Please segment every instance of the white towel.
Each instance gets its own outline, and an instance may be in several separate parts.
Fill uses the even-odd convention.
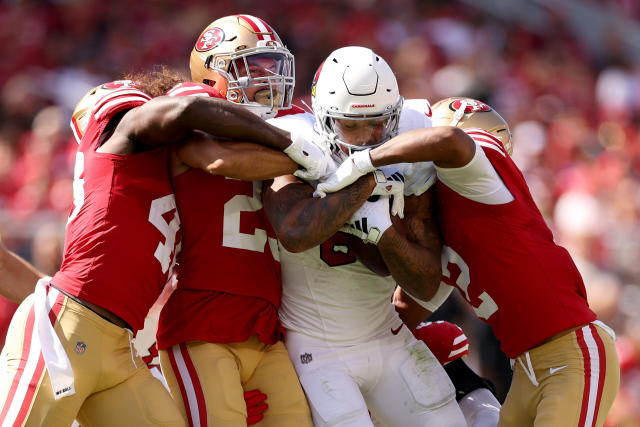
[[[49,287],[50,282],[50,278],[43,278],[37,282],[35,290],[34,305],[35,319],[42,353],[50,379],[55,399],[57,400],[63,397],[75,394],[73,369],[66,353],[49,317],[49,313],[53,304],[60,293],[56,288]]]

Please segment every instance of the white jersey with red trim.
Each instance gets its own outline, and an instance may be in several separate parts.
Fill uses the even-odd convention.
[[[283,326],[289,330],[317,339],[335,343],[363,343],[389,334],[397,329],[402,323],[390,301],[396,282],[390,277],[382,277],[375,274],[357,260],[354,253],[349,249],[345,234],[338,232],[324,243],[301,253],[290,253],[280,245],[280,253],[283,293],[279,314]],[[425,100],[407,100],[404,104],[400,120],[400,132],[431,126],[429,103]],[[311,141],[318,137],[314,127],[315,120],[313,115],[305,112],[273,119],[268,122],[285,130],[302,134]],[[433,169],[433,165],[429,162],[422,164]]]
[[[287,329],[315,339],[340,344],[364,343],[388,335],[390,330],[396,330],[402,323],[390,302],[395,286],[395,281],[390,277],[382,277],[375,274],[357,260],[356,256],[348,246],[346,234],[338,232],[322,244],[300,253],[292,253],[280,246],[280,253],[283,293],[279,313],[282,325]]]

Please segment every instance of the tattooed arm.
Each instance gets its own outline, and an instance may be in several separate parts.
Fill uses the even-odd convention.
[[[312,187],[289,174],[275,179],[271,187],[264,192],[263,199],[264,209],[282,245],[291,252],[300,252],[320,244],[336,233],[371,194],[376,184],[370,173],[347,187],[324,198],[314,198]]]
[[[390,227],[382,236],[378,244],[378,248],[386,265],[399,286],[406,292],[419,299],[427,301],[434,295],[438,288],[441,277],[441,240],[435,218],[435,195],[433,189],[418,197],[413,196],[405,198],[405,225],[407,229],[406,237],[394,227]]]

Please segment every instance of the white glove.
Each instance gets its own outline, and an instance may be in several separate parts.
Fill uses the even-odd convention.
[[[282,151],[289,156],[292,160],[300,165],[302,169],[299,169],[292,174],[304,180],[318,180],[328,174],[330,167],[333,163],[329,153],[317,144],[309,141],[300,134],[291,133],[292,143]]]
[[[404,217],[404,178],[403,174],[399,172],[397,167],[392,166],[387,166],[374,171],[373,173],[376,181],[376,186],[371,195],[376,195],[393,197],[391,208],[391,213],[402,218]]]
[[[436,174],[435,167],[432,162],[419,162],[417,163],[403,163],[396,165],[405,178],[404,185],[404,196],[420,196],[430,188],[436,182]]]
[[[354,235],[369,243],[377,244],[384,233],[392,224],[389,211],[389,198],[380,196],[375,202],[365,201],[363,205],[351,216],[349,221],[339,230]]]
[[[353,153],[342,163],[334,173],[318,185],[314,194],[315,197],[325,197],[327,193],[335,192],[351,184],[362,176],[375,170],[372,164],[369,154],[369,150],[361,150]]]

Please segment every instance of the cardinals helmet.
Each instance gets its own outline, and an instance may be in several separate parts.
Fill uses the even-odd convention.
[[[190,62],[191,77],[194,82],[207,84],[215,88],[230,101],[243,104],[264,119],[274,117],[280,109],[290,109],[295,84],[294,57],[284,45],[276,32],[262,19],[249,15],[231,15],[214,21],[206,27],[199,37],[191,53]]]
[[[393,72],[385,60],[366,47],[351,46],[338,49],[331,53],[316,72],[312,87],[312,107],[316,120],[317,129],[329,143],[333,154],[340,162],[352,151],[375,147],[385,142],[397,134],[400,113],[402,108],[403,100],[399,93],[397,81]]]
[[[492,107],[480,101],[468,98],[453,97],[440,100],[432,106],[432,120],[433,126],[455,126],[464,129],[483,129],[499,139],[506,151],[511,155],[513,150],[513,145],[511,132],[507,123]]]

